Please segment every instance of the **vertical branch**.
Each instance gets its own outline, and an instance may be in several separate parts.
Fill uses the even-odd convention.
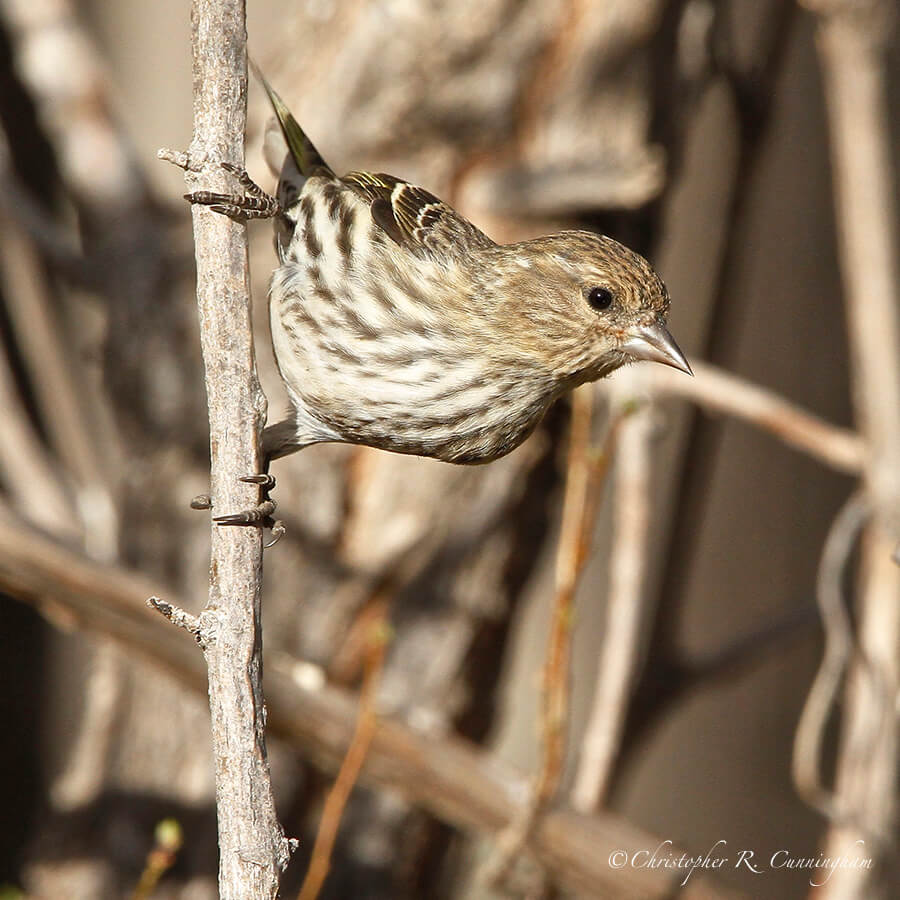
[[[556,560],[552,622],[542,680],[542,705],[543,757],[535,788],[534,803],[539,810],[544,808],[552,799],[558,788],[564,765],[569,716],[571,680],[570,664],[574,603],[580,575],[585,565],[594,520],[591,499],[595,480],[590,451],[594,396],[592,385],[573,392],[566,482],[561,527]]]
[[[53,460],[46,451],[30,421],[26,409],[18,392],[12,368],[5,352],[0,349],[0,409],[4,409],[4,424],[0,432],[0,482],[12,507],[39,527],[64,539],[75,541],[79,536],[79,530],[75,521],[75,512]],[[0,260],[0,285],[4,285],[6,272]],[[6,245],[5,239],[0,246],[0,258]]]
[[[110,473],[119,454],[115,435],[103,428],[101,437],[97,436],[102,417],[98,417],[71,353],[72,336],[61,326],[39,256],[21,228],[12,218],[4,214],[0,219],[2,238],[0,249],[0,278],[5,288],[6,309],[29,382],[34,391],[37,410],[55,452],[74,488],[74,514],[81,522],[84,542],[89,553],[99,559],[112,560],[117,557],[119,523]],[[12,173],[0,158],[0,190],[10,194]],[[45,519],[54,512],[51,506],[33,513]],[[17,468],[27,464],[22,459]]]
[[[555,570],[555,586],[550,633],[542,676],[540,717],[542,742],[539,768],[532,783],[525,813],[501,834],[496,850],[478,875],[481,885],[499,886],[509,874],[514,862],[534,833],[540,818],[556,794],[563,774],[570,704],[570,664],[572,631],[576,593],[589,553],[601,490],[606,478],[625,410],[615,410],[610,419],[605,439],[599,453],[591,453],[591,439],[595,394],[594,386],[585,385],[573,393],[565,488]]]
[[[288,862],[289,846],[276,817],[265,744],[261,646],[260,595],[262,568],[262,540],[259,528],[212,527],[209,603],[199,623],[207,663],[215,770],[220,858],[219,886],[222,899],[276,897],[280,873]],[[238,479],[260,469],[258,443],[266,406],[257,378],[251,328],[246,228],[197,204],[193,208],[199,319],[209,407],[212,496],[218,511],[243,509],[256,503],[255,490]],[[187,160],[188,187],[227,189],[219,161],[242,162],[246,109],[246,33],[244,0],[194,0],[192,11],[194,134]]]
[[[316,900],[330,871],[332,854],[343,812],[359,776],[377,727],[377,691],[386,653],[389,636],[386,614],[387,603],[385,599],[378,599],[373,621],[369,622],[362,686],[360,690],[359,707],[354,734],[332,789],[326,799],[308,870],[297,900]]]
[[[606,798],[618,753],[642,647],[642,626],[645,622],[645,601],[644,592],[650,505],[650,436],[652,411],[648,408],[633,411],[637,389],[643,379],[642,369],[636,368],[621,372],[612,386],[612,416],[622,417],[616,448],[613,506],[613,541],[610,556],[606,614],[593,703],[572,792],[573,807],[586,814],[594,813]]]
[[[889,112],[885,79],[885,45],[897,12],[893,3],[882,0],[851,2],[841,0],[805,0],[820,16],[818,43],[830,126],[840,259],[845,289],[855,411],[869,450],[862,475],[872,517],[863,537],[859,583],[859,646],[863,659],[850,671],[837,769],[836,798],[839,815],[828,837],[828,855],[870,856],[885,848],[872,846],[873,839],[888,843],[897,819],[898,722],[894,705],[898,690],[900,633],[900,570],[891,558],[900,530],[900,327],[900,275],[895,254],[898,244],[896,195],[890,160]],[[837,869],[825,889],[830,897],[873,897],[875,889],[867,869]],[[855,843],[869,841],[864,854]]]

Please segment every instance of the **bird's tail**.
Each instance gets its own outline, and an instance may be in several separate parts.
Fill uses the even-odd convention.
[[[300,173],[305,177],[309,177],[318,170],[333,174],[331,169],[299,125],[288,108],[266,79],[255,63],[251,62],[253,70],[265,89],[292,157]]]

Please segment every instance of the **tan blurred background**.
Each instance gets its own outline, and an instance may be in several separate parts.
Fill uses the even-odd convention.
[[[300,0],[248,4],[249,50],[336,170],[370,168],[406,177],[445,197],[497,239],[510,240],[563,227],[595,227],[652,256],[673,297],[670,327],[686,353],[780,394],[835,426],[852,427],[843,291],[837,256],[827,124],[812,14],[786,2],[475,0]],[[6,173],[35,205],[12,194],[2,210],[4,338],[10,397],[67,506],[41,519],[10,485],[25,476],[4,460],[4,520],[51,536],[107,564],[141,570],[198,612],[204,602],[209,522],[186,502],[206,487],[203,387],[194,321],[190,225],[181,172],[155,158],[158,147],[186,148],[191,132],[190,27],[186,3],[85,2],[79,6],[5,1],[2,119],[13,162]],[[817,568],[828,528],[856,482],[743,421],[709,417],[681,399],[653,397],[644,411],[652,462],[649,541],[643,555],[636,671],[604,807],[649,834],[701,855],[722,840],[732,861],[741,850],[815,857],[824,842],[828,821],[800,799],[791,778],[791,744],[823,647],[815,600]],[[522,773],[538,764],[539,675],[546,647],[566,464],[568,404],[562,402],[528,444],[495,465],[467,469],[347,447],[318,446],[274,465],[288,536],[265,556],[266,651],[274,661],[302,658],[337,685],[356,689],[360,676],[359,631],[375,596],[388,596],[394,632],[378,708],[439,740],[452,732],[484,745]],[[154,897],[215,897],[215,828],[206,701],[151,663],[121,650],[52,602],[52,590],[41,599],[47,620],[12,597],[3,597],[4,780],[0,879],[38,897],[125,897],[135,888],[158,819],[171,814],[183,823],[186,846]],[[488,844],[418,811],[399,793],[365,787],[350,802],[324,897],[490,897],[471,877]],[[607,623],[614,464],[577,596],[571,734],[561,804],[575,777]],[[279,809],[287,832],[302,839],[283,894],[297,890],[330,777],[298,746],[275,740],[270,750]],[[68,413],[93,465],[78,456],[55,419],[27,333],[45,315],[76,389]],[[268,225],[250,228],[258,362],[273,420],[286,405],[268,347],[265,294],[274,257]],[[749,897],[810,897],[809,873],[781,870],[755,875],[730,865],[715,873],[716,884]],[[28,62],[25,38],[44,15],[88,39],[91,58],[70,57],[67,42],[27,45],[50,60]],[[608,405],[653,391],[633,369],[596,388],[595,442],[606,432]],[[260,153],[267,114],[259,86],[251,81],[247,169],[267,189],[275,183]],[[84,138],[95,118],[131,168],[127,195],[103,196],[105,143]],[[897,897],[895,858],[863,896]],[[95,67],[87,95],[60,99],[59,86]],[[887,56],[893,110],[897,111],[900,56],[894,36]],[[10,294],[24,283],[35,299],[15,305]],[[826,756],[833,761],[838,727],[831,723]],[[900,159],[892,115],[894,166]]]

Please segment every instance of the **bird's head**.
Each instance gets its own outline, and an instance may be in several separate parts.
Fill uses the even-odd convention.
[[[625,363],[642,360],[664,363],[691,375],[691,368],[666,326],[669,298],[663,281],[644,258],[610,238],[587,232],[571,231],[495,248],[499,256],[493,275],[498,293],[508,299],[503,305],[503,314],[522,323],[518,330],[530,353],[537,355],[563,387],[602,378]]]

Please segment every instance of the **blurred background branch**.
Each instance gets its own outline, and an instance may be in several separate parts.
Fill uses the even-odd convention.
[[[384,603],[392,632],[373,705],[379,720],[360,783],[348,796],[320,897],[483,897],[470,876],[505,826],[526,820],[529,773],[551,772],[556,797],[531,824],[528,852],[544,871],[530,884],[586,896],[671,896],[671,871],[609,868],[613,848],[654,850],[666,839],[700,857],[721,839],[766,861],[779,848],[805,859],[851,847],[863,832],[873,867],[831,876],[832,895],[888,900],[896,883],[896,728],[898,577],[895,563],[898,462],[896,165],[900,56],[890,3],[775,0],[463,0],[445,5],[403,0],[256,0],[248,12],[251,51],[326,156],[341,168],[396,172],[447,198],[498,240],[512,240],[569,227],[597,228],[653,257],[673,294],[671,324],[698,377],[645,366],[595,386],[588,447],[599,447],[624,409],[606,487],[596,487],[578,530],[561,510],[585,463],[563,457],[574,411],[564,400],[520,451],[488,467],[456,468],[349,447],[317,446],[275,466],[287,536],[266,556],[265,617],[273,785],[288,834],[302,839],[283,890],[299,889],[332,778],[350,739],[373,618]],[[120,0],[0,0],[0,323],[0,575],[4,599],[2,720],[18,737],[0,749],[10,800],[0,812],[0,876],[39,896],[128,897],[142,877],[157,821],[174,814],[184,828],[184,845],[153,896],[215,898],[216,839],[202,661],[193,644],[140,604],[151,592],[182,601],[195,617],[208,580],[209,524],[186,501],[208,489],[209,443],[188,228],[179,174],[154,159],[159,145],[185,146],[190,132],[188,17],[178,0],[149,5]],[[790,783],[794,734],[823,650],[815,602],[820,559],[831,599],[845,599],[849,672],[797,736],[798,786],[831,816],[809,807]],[[555,673],[568,726],[555,725],[551,768],[541,763],[539,677],[552,627],[571,629],[571,680]],[[695,871],[686,888],[695,895],[808,896],[807,873],[780,868],[758,876],[724,865],[714,885]],[[274,260],[268,228],[250,230],[259,376],[276,417],[284,401],[268,345],[264,291]],[[836,514],[857,487],[871,515],[841,577],[824,547]],[[246,166],[264,187],[264,98],[251,84]],[[568,584],[575,620],[551,613],[557,553],[580,562]],[[53,629],[13,597],[37,603]]]
[[[900,759],[900,722],[897,703],[900,690],[900,568],[891,559],[900,534],[900,269],[897,262],[898,232],[897,182],[892,163],[887,71],[887,50],[897,25],[897,5],[887,2],[807,2],[820,18],[817,38],[829,117],[839,252],[844,284],[855,413],[868,450],[862,481],[871,515],[862,538],[858,588],[858,657],[851,662],[838,760],[832,822],[827,841],[828,852],[833,856],[850,855],[861,845],[871,844],[878,858],[895,854],[898,821],[897,776]],[[864,898],[872,891],[869,873],[849,869],[837,871],[825,891],[828,896]]]
[[[57,622],[61,618],[93,635],[106,636],[175,673],[189,687],[202,695],[206,690],[206,668],[192,641],[163,622],[143,601],[152,584],[143,576],[99,564],[0,520],[0,588],[14,592]],[[527,809],[525,780],[465,741],[449,738],[431,739],[393,720],[377,721],[362,768],[363,780],[396,790],[459,827],[498,831],[522,817]],[[680,877],[658,869],[611,871],[606,860],[613,850],[647,847],[660,840],[611,815],[594,819],[558,811],[541,820],[535,839],[535,851],[564,885],[596,894],[623,884],[635,896],[666,898]],[[269,726],[273,734],[287,739],[329,771],[337,771],[358,727],[355,698],[339,688],[329,686],[305,687],[303,674],[292,672],[292,665],[283,660],[268,670],[267,686]],[[698,873],[683,896],[687,899],[738,897]]]

